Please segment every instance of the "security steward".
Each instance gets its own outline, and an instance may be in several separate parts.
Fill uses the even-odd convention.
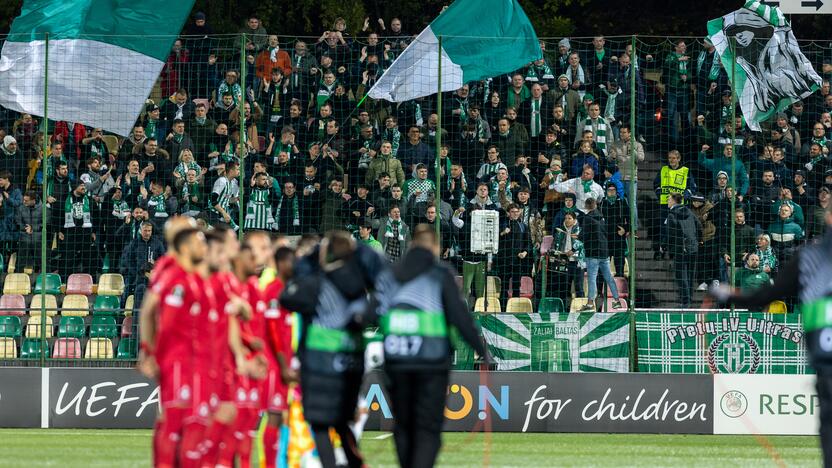
[[[453,351],[449,337],[449,327],[456,327],[462,337],[481,356],[487,355],[474,322],[456,284],[451,270],[439,260],[440,247],[433,226],[419,225],[414,231],[411,249],[393,269],[394,285],[387,300],[388,307],[381,310],[380,329],[384,335],[385,369],[395,423],[394,436],[400,466],[404,468],[430,467],[434,465],[441,446],[441,433]]]
[[[810,364],[816,372],[816,388],[820,406],[820,439],[825,467],[832,468],[832,314],[828,313],[832,308],[832,259],[832,204],[825,211],[825,233],[819,242],[808,245],[797,252],[791,260],[784,265],[771,286],[767,286],[740,294],[723,285],[711,290],[711,295],[720,303],[731,304],[754,311],[761,310],[773,301],[796,296],[800,304],[806,343]]]
[[[336,467],[335,453],[329,437],[330,427],[339,435],[349,467],[363,467],[363,459],[354,436],[348,425],[354,419],[364,367],[364,354],[362,332],[368,322],[368,318],[377,316],[376,307],[382,303],[374,299],[375,295],[385,296],[385,285],[393,286],[392,275],[385,259],[372,248],[356,243],[348,232],[332,231],[326,235],[320,246],[298,261],[294,270],[299,273],[286,287],[280,298],[282,305],[299,313],[303,321],[302,337],[299,344],[300,378],[303,395],[304,417],[311,425],[320,461],[324,468]]]

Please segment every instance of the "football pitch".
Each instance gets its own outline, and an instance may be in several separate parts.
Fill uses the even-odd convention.
[[[446,433],[439,465],[457,467],[546,467],[553,466],[608,467],[755,466],[817,467],[821,465],[817,438],[804,436],[758,436],[577,434],[524,434],[508,433],[488,434]],[[151,430],[68,430],[0,429],[0,467],[150,467]],[[393,440],[389,433],[369,432],[364,435],[361,444],[369,465],[373,467],[396,466]]]

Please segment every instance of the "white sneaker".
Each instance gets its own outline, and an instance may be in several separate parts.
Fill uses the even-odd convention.
[[[698,291],[704,291],[708,289],[708,286],[706,282],[702,282],[697,288]]]
[[[719,287],[720,283],[720,281],[718,280],[714,280],[711,284],[712,287],[715,288]]]

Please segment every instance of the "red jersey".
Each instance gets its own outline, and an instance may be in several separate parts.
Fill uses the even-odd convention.
[[[155,262],[148,285],[148,288],[152,289],[161,276],[164,274],[167,269],[174,265],[176,265],[176,261],[174,256],[168,253],[166,253]]]
[[[157,361],[161,365],[168,361],[174,361],[191,364],[193,359],[192,349],[197,338],[196,332],[200,314],[200,305],[199,301],[200,291],[198,275],[186,272],[177,262],[173,261],[157,279],[153,286],[153,292],[159,296],[160,300],[159,310],[156,318],[157,324],[156,348],[155,352]]]
[[[292,328],[293,318],[292,313],[283,307],[279,302],[279,298],[285,286],[283,282],[277,278],[268,285],[263,293],[266,299],[267,308],[265,313],[265,317],[267,326],[267,337],[269,345],[275,355],[280,352],[284,357],[284,362],[289,366],[293,355],[292,344]]]

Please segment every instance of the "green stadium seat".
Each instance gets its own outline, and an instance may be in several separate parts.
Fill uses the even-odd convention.
[[[83,338],[86,334],[86,326],[83,317],[75,316],[69,316],[63,315],[61,319],[58,330],[58,336],[62,338]]]
[[[547,297],[541,299],[538,308],[538,313],[560,313],[565,312],[565,306],[561,298],[555,297]]]
[[[117,335],[116,322],[114,317],[110,316],[93,316],[89,336],[92,338],[115,338]]]
[[[96,297],[93,308],[93,315],[118,315],[120,312],[120,298],[117,296],[99,296]]]
[[[117,351],[117,359],[136,359],[136,340],[132,338],[125,338],[120,340]]]
[[[0,316],[0,337],[5,337],[16,338],[22,336],[22,327],[20,317],[16,316]]]
[[[37,339],[26,339],[22,342],[20,356],[23,359],[38,359],[42,356],[47,357],[49,356],[49,346],[48,341]]]
[[[62,293],[61,288],[62,283],[60,275],[53,273],[47,273],[45,280],[45,288],[43,285],[43,275],[37,275],[36,278],[34,293],[39,295],[45,289],[46,294],[58,295]]]

